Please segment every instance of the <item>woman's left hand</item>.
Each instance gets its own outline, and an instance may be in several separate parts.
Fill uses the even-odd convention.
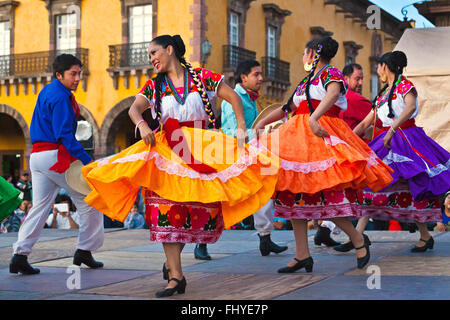
[[[248,142],[248,135],[247,130],[245,126],[238,126],[236,136],[237,140],[237,144],[239,148],[243,148],[244,146],[244,144]]]
[[[318,121],[311,117],[309,119],[309,124],[312,131],[316,136],[321,137],[329,137],[329,135],[327,131],[322,127]]]
[[[389,149],[391,148],[391,140],[394,134],[395,133],[391,130],[388,130],[388,131],[383,139],[384,146]]]

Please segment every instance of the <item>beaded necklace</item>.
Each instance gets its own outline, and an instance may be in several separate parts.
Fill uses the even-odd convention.
[[[186,101],[188,94],[189,86],[188,88],[190,78],[189,77],[188,72],[186,68],[184,68],[184,92],[183,97],[180,96],[177,91],[175,87],[169,77],[166,74],[165,77],[166,81],[169,85],[173,93],[175,98],[179,104],[184,105]]]
[[[387,101],[389,97],[390,88],[388,86],[383,93],[380,97],[380,98],[377,102],[377,107],[378,109],[384,105]],[[395,87],[402,81],[402,77],[400,75],[394,86]]]

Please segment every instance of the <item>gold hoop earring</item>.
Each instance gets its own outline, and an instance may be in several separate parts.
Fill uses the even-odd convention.
[[[382,83],[386,83],[387,81],[387,77],[384,73],[380,78],[380,79]]]
[[[309,63],[305,63],[304,65],[304,69],[306,72],[310,72],[312,70],[313,64]]]

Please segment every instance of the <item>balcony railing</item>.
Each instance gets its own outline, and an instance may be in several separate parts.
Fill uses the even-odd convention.
[[[262,67],[263,73],[265,80],[269,80],[283,84],[290,85],[290,65],[289,63],[276,58],[270,57],[262,57]]]
[[[23,77],[23,76],[28,77],[34,75],[52,74],[52,65],[54,58],[60,54],[65,53],[72,54],[79,58],[83,66],[83,74],[89,74],[89,68],[88,49],[78,48],[79,49],[60,50],[54,51],[36,52],[10,55],[6,56],[0,56],[0,77],[12,77],[16,76]]]
[[[109,68],[112,69],[131,67],[149,66],[150,64],[148,51],[149,47],[149,42],[144,42],[140,43],[129,43],[118,45],[109,45],[110,61]]]
[[[239,47],[231,45],[223,45],[223,70],[230,69],[235,70],[240,62],[250,59],[256,59],[256,52],[252,51]]]

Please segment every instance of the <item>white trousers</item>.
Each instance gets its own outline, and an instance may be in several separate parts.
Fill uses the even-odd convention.
[[[104,234],[103,219],[103,214],[86,204],[84,201],[85,196],[73,190],[67,183],[65,177],[65,173],[60,174],[49,169],[53,164],[57,162],[57,150],[51,150],[31,154],[30,159],[30,165],[33,187],[33,205],[18,232],[18,240],[13,246],[14,254],[30,255],[33,245],[37,242],[48,217],[51,207],[61,187],[64,188],[68,193],[75,205],[80,218],[78,241],[76,248],[82,250],[95,251],[103,245]]]
[[[254,220],[255,229],[257,230],[260,236],[264,236],[270,234],[273,230],[274,229],[273,222],[273,211],[274,207],[272,198],[271,198],[263,207],[253,214]]]

